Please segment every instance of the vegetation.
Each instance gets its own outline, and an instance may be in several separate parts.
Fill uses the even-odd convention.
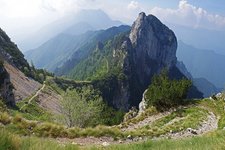
[[[14,116],[16,116],[18,114],[25,118],[30,120],[47,121],[51,121],[53,120],[53,116],[48,112],[42,108],[40,107],[35,98],[29,103],[30,96],[28,98],[21,101],[16,104],[16,108],[10,109],[10,113]],[[32,94],[31,98],[33,96]]]
[[[158,109],[167,109],[182,104],[183,100],[186,98],[187,94],[188,91],[191,86],[192,82],[186,79],[177,80],[173,80],[169,79],[168,74],[166,70],[163,70],[159,76],[155,76],[152,78],[152,82],[148,89],[146,93],[146,98],[148,106],[154,106]]]
[[[180,108],[168,115],[140,128],[130,131],[123,131],[118,127],[114,126],[114,127],[101,126],[82,128],[72,127],[74,128],[66,128],[65,126],[59,125],[53,123],[27,120],[19,115],[13,116],[9,115],[6,111],[4,114],[5,118],[10,118],[8,123],[6,123],[4,128],[0,133],[1,134],[2,132],[7,135],[7,138],[0,139],[0,148],[6,145],[5,140],[8,144],[7,145],[13,145],[16,143],[11,143],[11,137],[19,137],[14,134],[26,135],[30,135],[25,137],[15,138],[20,142],[17,142],[18,149],[38,149],[36,142],[38,143],[43,142],[42,149],[51,149],[53,146],[55,149],[68,147],[61,144],[48,139],[36,138],[39,137],[66,138],[87,137],[92,136],[97,137],[106,136],[113,137],[115,140],[120,139],[126,139],[128,135],[135,137],[145,136],[146,137],[156,137],[169,132],[172,130],[174,132],[178,132],[190,128],[194,129],[200,125],[202,121],[206,119],[208,112],[207,110],[211,111],[216,114],[220,118],[219,123],[219,130],[215,132],[209,134],[202,137],[189,138],[180,140],[162,140],[150,141],[133,144],[113,145],[103,149],[150,149],[148,148],[157,149],[165,148],[170,149],[202,149],[207,148],[214,149],[223,149],[224,147],[223,143],[225,134],[223,130],[220,129],[225,126],[224,121],[224,109],[225,103],[222,99],[218,100],[212,100],[204,99],[206,100],[193,101],[191,107],[184,108]],[[152,107],[146,114],[152,115],[153,114],[157,114],[157,111]],[[101,149],[101,147],[82,147],[85,149]],[[143,120],[144,115],[136,120]],[[69,147],[78,148],[77,146],[69,145]],[[5,131],[7,131],[14,133],[13,135]],[[135,120],[132,120],[134,124]],[[38,137],[31,137],[36,136]]]
[[[17,135],[9,133],[4,129],[0,129],[0,149],[3,150],[41,150],[77,150],[78,148],[78,146],[70,144],[60,144],[57,142],[50,139],[45,139],[33,137],[21,137]]]
[[[76,89],[70,90],[69,88],[63,96],[62,105],[61,113],[62,112],[65,123],[70,127],[77,126],[75,127],[80,127],[97,125],[98,121],[101,117],[101,113],[103,110],[103,101],[101,97],[94,93],[94,90],[89,87],[84,87],[80,89]]]
[[[86,58],[82,60],[72,69],[68,75],[68,77],[69,77],[76,80],[86,80],[90,81],[102,78],[107,75],[113,73],[119,76],[122,71],[122,66],[124,57],[127,53],[121,49],[119,49],[122,43],[121,42],[122,40],[123,42],[126,37],[126,33],[124,33],[118,35],[103,43],[99,42],[96,47],[92,49],[92,52],[89,57]]]
[[[225,138],[225,131],[218,131],[214,133],[210,133],[204,136],[195,137],[191,138],[182,139],[174,140],[169,139],[161,140],[150,140],[145,142],[129,144],[115,145],[110,146],[107,148],[104,149],[111,150],[150,150],[148,149],[157,150],[165,150],[163,149],[170,150],[188,150],[192,149],[199,150],[220,150],[225,149],[225,144],[224,146]],[[100,148],[94,147],[90,149],[98,149]]]
[[[81,91],[82,87],[86,87],[90,86],[91,88],[93,85],[94,89],[92,87],[91,89],[91,93],[97,97],[100,97],[100,94],[105,100],[105,95],[103,94],[107,94],[109,89],[106,86],[110,84],[111,83],[104,80],[106,82],[101,82],[101,80],[95,82],[83,81],[77,81],[65,79],[61,77],[60,78],[58,77],[53,78],[49,77],[45,83],[53,89],[54,89],[54,91],[61,95],[65,95],[64,94],[68,88],[71,90],[73,89],[78,91],[79,92]],[[124,111],[114,109],[107,104],[105,103],[108,103],[104,101],[103,107],[101,112],[101,116],[99,120],[98,118],[98,124],[109,125],[115,125],[120,124],[123,119],[124,113]],[[112,89],[113,91],[114,89],[115,91],[116,87]],[[112,95],[108,95],[109,97]],[[98,92],[101,91],[102,89],[102,92]]]

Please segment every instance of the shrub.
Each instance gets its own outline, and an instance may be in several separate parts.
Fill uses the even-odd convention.
[[[187,93],[192,84],[190,80],[185,79],[177,80],[173,80],[169,79],[168,74],[169,73],[165,70],[163,70],[159,76],[155,76],[152,78],[152,82],[147,91],[146,95],[146,99],[148,106],[154,106],[158,109],[167,109],[181,104],[186,97],[187,95]]]
[[[94,93],[93,89],[89,87],[85,88],[84,87],[81,89],[67,90],[63,97],[61,111],[63,115],[63,120],[69,127],[78,126],[76,127],[92,126],[98,124],[99,121],[101,117],[101,113],[103,109],[104,104],[102,98]]]
[[[7,106],[6,105],[1,98],[0,96],[0,112],[6,112],[7,110]]]
[[[0,122],[5,125],[9,124],[10,122],[11,124],[11,119],[9,115],[7,114],[9,113],[4,112],[2,113],[0,113]]]

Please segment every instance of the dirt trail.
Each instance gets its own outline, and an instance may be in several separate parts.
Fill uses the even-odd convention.
[[[28,103],[23,105],[20,109],[21,110],[27,105],[31,103],[33,99],[35,99],[39,94],[45,87],[46,86],[45,83],[44,81],[44,83],[40,89],[28,100]]]
[[[167,137],[174,139],[179,139],[189,137],[197,136],[205,134],[211,131],[213,131],[217,129],[218,127],[218,122],[219,118],[217,117],[216,116],[213,112],[209,112],[209,114],[207,118],[207,120],[205,120],[201,123],[197,129],[187,129],[180,132],[174,133],[169,133],[165,135],[160,136],[160,138],[158,139],[165,138],[169,138]]]
[[[187,129],[177,133],[170,133],[163,135],[159,136],[161,137],[152,138],[153,140],[157,140],[165,138],[168,138],[177,139],[189,137],[198,136],[208,133],[208,132],[216,130],[218,126],[218,119],[214,113],[209,111],[209,114],[206,120],[201,123],[197,129],[193,129],[195,133],[191,132]],[[148,140],[149,140],[147,137],[130,139],[128,138],[124,140],[120,140],[116,141],[112,139],[114,138],[108,137],[102,137],[98,138],[92,137],[88,137],[84,138],[77,138],[73,139],[59,138],[57,139],[61,144],[69,142],[73,144],[84,146],[85,145],[98,145],[102,146],[114,144],[119,144],[141,142]],[[169,112],[162,113],[147,117],[146,119],[136,124],[132,124],[128,127],[124,129],[121,130],[123,131],[129,131],[134,130],[136,129],[152,123],[157,120],[170,114],[171,114],[171,111]],[[202,108],[207,110],[209,110],[206,108]],[[180,117],[178,120],[181,119]]]
[[[39,94],[45,87],[45,85],[46,87],[45,82],[42,87],[36,92],[34,96],[33,96],[29,99],[28,104],[30,104],[32,100],[38,96]]]
[[[161,113],[154,115],[150,116],[139,122],[135,124],[130,123],[128,126],[128,127],[122,129],[122,131],[131,131],[136,129],[141,128],[147,125],[149,125],[157,120],[162,118],[171,114],[171,111],[166,111],[168,112]]]

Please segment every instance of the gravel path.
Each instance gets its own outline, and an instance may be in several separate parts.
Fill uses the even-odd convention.
[[[155,139],[167,138],[178,139],[179,139],[183,138],[196,136],[205,134],[211,131],[213,131],[217,129],[218,127],[218,122],[219,118],[217,118],[215,114],[213,112],[209,112],[209,114],[207,118],[207,120],[203,121],[199,126],[197,129],[193,129],[189,128],[183,131],[175,133],[169,133],[165,135],[163,135],[158,138]],[[203,108],[206,109],[208,108]]]
[[[153,140],[158,140],[166,138],[178,139],[202,135],[211,131],[213,131],[217,129],[218,125],[218,119],[214,113],[210,111],[206,108],[202,108],[209,111],[209,115],[208,116],[206,120],[201,123],[197,129],[192,129],[190,128],[180,132],[176,133],[169,133],[156,138],[153,138]],[[98,138],[92,137],[88,137],[84,138],[77,138],[73,139],[61,138],[56,139],[62,144],[69,142],[73,144],[82,146],[89,145],[97,145],[105,147],[106,146],[113,144],[126,144],[138,142],[142,142],[148,140],[148,138],[147,137],[143,138],[138,138],[130,139],[128,138],[124,140],[120,140],[116,141],[112,139],[114,138],[108,137],[102,137]],[[129,131],[134,130],[136,129],[152,123],[157,120],[170,114],[172,113],[170,112],[164,112],[166,113],[162,113],[155,115],[151,116],[140,122],[136,124],[132,124],[127,128],[121,130],[123,131]],[[185,119],[183,118],[178,118],[178,120],[181,119]]]
[[[122,129],[122,131],[129,131],[144,127],[144,126],[149,125],[157,120],[167,116],[171,114],[172,113],[171,111],[167,111],[167,112],[160,113],[155,115],[150,116],[146,118],[142,121],[139,122],[135,124],[130,123],[128,126],[128,127]]]

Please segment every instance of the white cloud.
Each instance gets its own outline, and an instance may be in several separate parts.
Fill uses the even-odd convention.
[[[57,12],[61,13],[76,12],[81,9],[88,9],[89,6],[93,7],[94,4],[95,6],[94,2],[98,1],[96,0],[66,0],[68,1],[62,0],[42,0],[42,8],[43,8],[49,11]]]
[[[13,40],[18,41],[19,41],[25,38],[30,34],[37,31],[38,30],[43,26],[50,23],[59,18],[66,15],[66,13],[76,12],[81,9],[90,9],[87,7],[94,7],[94,2],[98,1],[100,0],[0,0],[0,27],[6,31]]]
[[[139,3],[136,1],[132,1],[128,4],[127,8],[131,10],[135,10],[140,8]]]
[[[154,7],[150,12],[158,17],[162,20],[171,23],[178,24],[191,27],[198,28],[198,27],[203,28],[221,30],[225,30],[225,17],[216,14],[212,14],[208,12],[202,8],[194,6],[190,4],[189,4],[187,0],[181,0],[179,3],[179,4],[177,9],[166,9],[158,7]]]

